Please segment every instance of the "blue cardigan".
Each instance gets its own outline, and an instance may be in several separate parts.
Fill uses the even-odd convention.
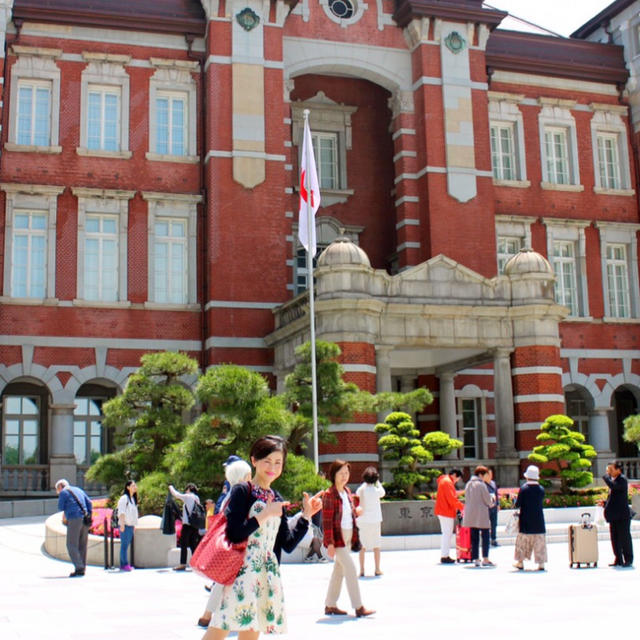
[[[530,484],[526,483],[521,488],[517,498],[515,507],[520,509],[519,528],[520,532],[526,534],[542,534],[546,532],[543,511],[544,489],[538,484]]]

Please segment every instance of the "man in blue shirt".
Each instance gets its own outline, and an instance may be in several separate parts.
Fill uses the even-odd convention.
[[[85,575],[87,548],[89,525],[84,524],[83,519],[85,513],[92,514],[92,503],[84,491],[78,487],[71,486],[66,479],[61,479],[56,482],[55,488],[58,495],[58,510],[64,512],[63,520],[67,522],[67,528],[66,544],[68,553],[75,569],[68,577],[81,577]]]

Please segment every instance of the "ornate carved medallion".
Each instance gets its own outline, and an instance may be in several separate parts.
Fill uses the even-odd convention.
[[[260,17],[250,8],[248,7],[236,14],[236,19],[238,23],[241,27],[247,31],[250,31],[258,25],[260,21]]]
[[[445,39],[445,44],[448,49],[454,54],[458,54],[465,48],[466,42],[464,38],[456,31],[452,31]]]

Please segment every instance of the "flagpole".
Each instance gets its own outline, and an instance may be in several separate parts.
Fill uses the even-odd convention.
[[[310,172],[307,171],[305,178],[306,182],[306,190],[309,195],[307,198],[307,221],[308,235],[309,239],[307,253],[307,289],[309,296],[311,361],[312,393],[313,448],[313,458],[316,471],[319,471],[318,437],[317,392],[315,328],[314,290],[313,271],[313,257],[311,251],[312,246],[311,238],[315,238],[315,222],[313,216],[311,197],[312,190],[310,182]],[[307,129],[310,110],[305,108],[303,112],[304,118],[304,128]],[[307,154],[314,152],[311,144],[306,149]],[[311,166],[307,157],[306,167]]]

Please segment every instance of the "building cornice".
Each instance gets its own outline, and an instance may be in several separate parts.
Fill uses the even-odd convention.
[[[392,17],[398,25],[404,28],[415,18],[439,18],[453,21],[486,24],[491,30],[495,29],[508,14],[507,12],[493,9],[486,9],[482,7],[482,0],[396,0],[396,9]]]

